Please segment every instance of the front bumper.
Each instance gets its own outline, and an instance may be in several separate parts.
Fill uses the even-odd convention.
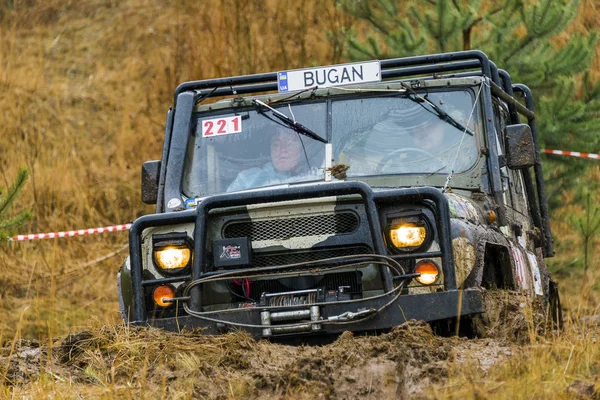
[[[391,296],[386,296],[374,299],[367,299],[351,304],[326,304],[318,306],[319,320],[318,329],[314,329],[308,331],[284,332],[277,333],[277,324],[272,325],[265,322],[264,313],[267,309],[261,307],[230,310],[223,312],[215,312],[208,315],[211,321],[189,316],[183,316],[171,318],[151,319],[145,322],[133,323],[137,325],[149,325],[172,331],[190,330],[200,328],[204,334],[213,334],[222,333],[232,329],[243,329],[249,331],[254,337],[259,338],[274,336],[278,337],[301,334],[334,334],[349,330],[358,332],[388,329],[412,319],[428,321],[435,321],[455,318],[462,316],[480,313],[484,311],[481,292],[477,290],[452,291],[400,296],[391,304],[378,313],[370,314],[368,318],[358,317],[350,321],[332,322],[327,319],[331,317],[341,315],[348,311],[355,312],[367,309],[379,309],[391,300]],[[310,308],[306,306],[285,307],[286,312],[293,310],[301,311]],[[275,314],[279,310],[270,308],[269,312]],[[230,323],[218,322],[214,320],[226,321]],[[296,321],[287,321],[289,325]],[[248,325],[261,326],[259,327],[249,327]]]
[[[450,225],[450,218],[447,200],[439,190],[428,187],[393,189],[377,192],[363,182],[338,182],[324,184],[272,189],[247,193],[242,196],[235,193],[216,195],[205,199],[199,203],[195,211],[191,211],[144,216],[135,221],[130,231],[130,248],[132,308],[130,320],[146,325],[151,319],[144,301],[144,287],[171,282],[175,279],[195,281],[215,273],[207,268],[207,229],[209,212],[214,209],[267,203],[309,199],[332,196],[361,195],[374,253],[384,255],[388,252],[382,233],[384,231],[379,210],[397,204],[421,206],[425,204],[435,210],[435,222],[439,243],[439,251],[392,255],[388,256],[398,261],[407,259],[430,258],[440,257],[442,266],[443,286],[449,295],[457,290],[453,258]],[[142,254],[142,234],[145,228],[195,222],[194,239],[194,259],[189,277],[149,279],[143,277]],[[201,310],[199,286],[191,289],[189,305],[190,309],[197,313]],[[433,309],[440,308],[439,303],[411,304],[406,295],[398,299],[399,304],[387,308],[404,309],[403,302],[417,308],[429,306]],[[382,319],[381,328],[388,328],[403,322],[406,318],[402,320],[380,315],[376,319]],[[393,290],[392,277],[388,270],[382,267],[381,272],[385,291]],[[448,318],[458,315],[451,312],[437,318],[428,317],[428,311],[423,311],[421,316],[416,315],[409,317],[430,320]],[[379,308],[377,304],[370,304],[366,301],[360,306],[353,304],[354,308],[341,310],[355,312],[359,309]],[[331,305],[327,305],[320,311],[320,315],[327,316],[336,315],[337,311],[330,311]],[[375,316],[368,319],[368,324],[372,327]],[[389,302],[391,298],[386,297],[382,304]],[[460,308],[456,299],[456,309]],[[252,317],[239,317],[244,320]],[[258,316],[253,318],[260,323]],[[251,311],[251,315],[260,313]],[[191,324],[198,327],[203,324]]]

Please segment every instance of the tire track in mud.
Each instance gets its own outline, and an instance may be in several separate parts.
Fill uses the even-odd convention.
[[[177,334],[151,328],[105,327],[93,332],[85,331],[55,340],[51,347],[32,341],[21,340],[13,346],[7,341],[0,350],[0,365],[5,366],[5,384],[18,388],[48,376],[77,385],[112,385],[117,388],[145,386],[145,393],[167,389],[169,395],[185,393],[193,397],[224,398],[238,397],[275,398],[320,398],[343,399],[404,397],[417,395],[433,384],[444,382],[450,370],[464,363],[476,363],[483,372],[511,355],[510,343],[497,339],[474,339],[436,336],[426,322],[409,321],[387,333],[374,336],[358,336],[346,331],[332,343],[319,346],[294,346],[253,339],[241,332],[219,336],[200,335],[192,332]]]

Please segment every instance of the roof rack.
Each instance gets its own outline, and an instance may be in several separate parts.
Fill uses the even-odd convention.
[[[382,79],[390,79],[418,75],[456,72],[470,70],[475,70],[488,77],[499,86],[500,80],[497,66],[489,60],[486,54],[478,50],[471,50],[430,55],[381,60]],[[183,92],[190,91],[196,91],[201,97],[212,97],[259,92],[277,91],[277,72],[266,73],[184,82],[177,87],[174,96],[176,105],[178,95]]]
[[[535,189],[529,170],[523,170],[525,179],[528,183],[526,188],[529,206],[535,226],[542,232],[542,247],[544,256],[549,257],[554,255],[543,177],[540,159],[540,153],[531,92],[526,86],[518,84],[513,85],[509,74],[495,65],[481,50],[471,50],[428,55],[380,60],[382,80],[423,75],[450,74],[457,77],[482,76],[489,78],[490,86],[484,90],[487,96],[495,95],[507,103],[512,124],[519,123],[519,113],[527,118],[534,137],[536,160],[534,167],[535,181]],[[203,98],[274,91],[278,90],[277,72],[184,82],[175,89],[174,103],[176,106],[178,95],[187,92],[195,92],[195,95]],[[502,197],[502,184],[492,176],[491,188],[494,197],[500,204]],[[488,135],[488,140],[495,141],[493,121],[486,121]],[[497,152],[493,151],[489,160],[489,166],[492,170],[500,168],[499,161],[493,156]],[[513,97],[513,91],[518,91],[525,97],[526,105],[522,104]],[[500,209],[499,219],[504,221],[504,210]],[[490,114],[494,111],[490,109],[485,112]]]

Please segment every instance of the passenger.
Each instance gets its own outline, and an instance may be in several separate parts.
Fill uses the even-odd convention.
[[[418,130],[411,130],[410,135],[413,139],[415,147],[433,155],[439,154],[441,152],[454,142],[456,135],[452,127],[441,120],[436,119],[426,125]]]
[[[415,147],[428,154],[430,157],[424,157],[421,162],[430,162],[430,170],[426,168],[421,170],[423,172],[439,172],[462,171],[474,164],[473,154],[473,148],[475,141],[473,137],[467,133],[460,131],[447,122],[436,118],[418,130],[411,130],[410,135],[413,139]],[[458,113],[454,113],[454,119],[463,125],[466,121],[462,119]]]
[[[308,169],[307,164],[304,160],[305,154],[299,134],[288,128],[282,126],[278,126],[276,133],[271,137],[270,146],[271,161],[261,167],[257,167],[242,171],[237,176],[227,189],[228,192],[243,190],[259,187],[293,182],[300,180],[308,174]]]

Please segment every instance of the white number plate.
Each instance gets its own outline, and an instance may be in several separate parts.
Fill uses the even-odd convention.
[[[278,92],[283,93],[302,90],[315,87],[323,88],[328,87],[381,81],[381,67],[379,61],[370,61],[372,62],[345,64],[325,67],[311,68],[279,72],[277,73],[278,83]]]
[[[241,116],[236,116],[232,117],[228,117],[215,119],[203,120],[202,123],[202,137],[209,137],[230,134],[239,133],[242,131],[241,126]]]

